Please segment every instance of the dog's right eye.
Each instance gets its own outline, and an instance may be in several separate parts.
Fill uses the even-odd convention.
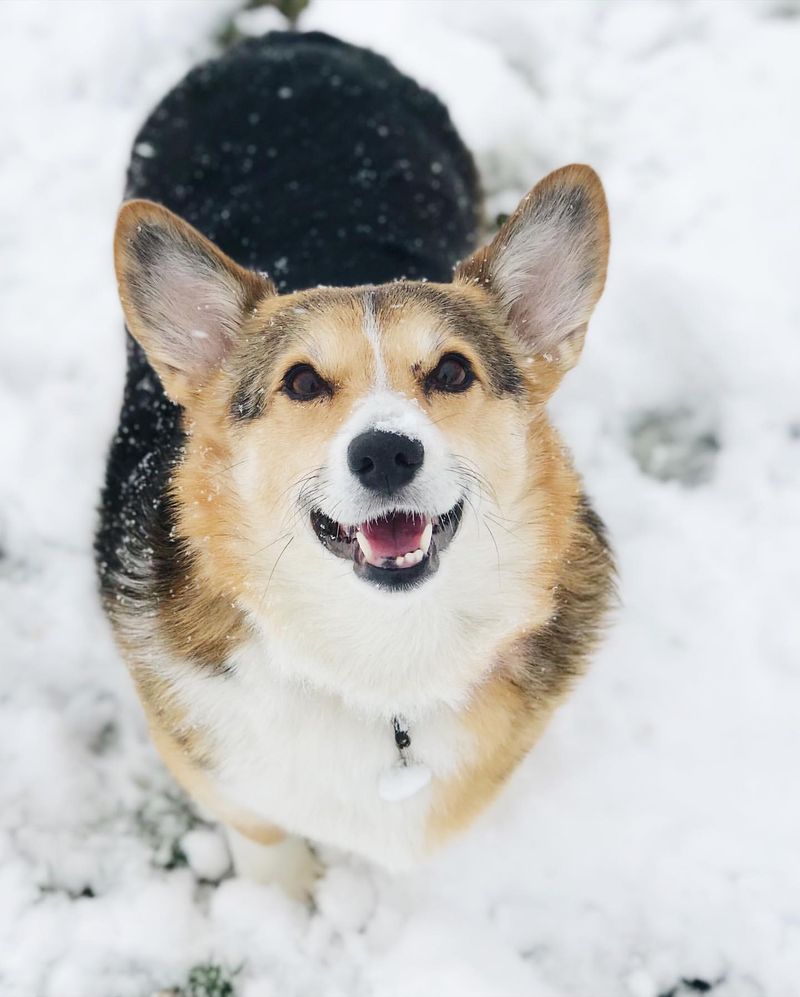
[[[290,398],[300,401],[307,401],[315,399],[325,394],[329,395],[332,393],[330,385],[308,364],[299,364],[291,368],[285,375],[283,384],[284,390]]]

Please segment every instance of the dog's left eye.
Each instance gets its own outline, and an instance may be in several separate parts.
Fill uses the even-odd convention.
[[[330,385],[308,364],[299,364],[291,368],[284,377],[284,390],[293,400],[304,401],[313,400],[324,394],[331,394]]]
[[[470,362],[460,354],[451,353],[443,356],[436,367],[428,376],[426,382],[428,389],[452,393],[464,391],[472,384],[475,376]]]

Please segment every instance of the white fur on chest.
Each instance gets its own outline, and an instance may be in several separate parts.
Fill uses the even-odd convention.
[[[295,681],[269,659],[263,642],[255,641],[234,655],[232,675],[213,677],[182,668],[177,688],[193,722],[209,734],[215,762],[214,778],[220,792],[235,805],[290,832],[358,853],[390,869],[402,869],[425,854],[427,824],[436,780],[452,776],[474,751],[472,739],[451,709],[439,706],[411,724],[410,759],[422,762],[432,771],[433,783],[408,799],[392,802],[380,798],[378,786],[381,775],[399,759],[392,726],[385,718],[369,717],[346,707],[338,697]]]

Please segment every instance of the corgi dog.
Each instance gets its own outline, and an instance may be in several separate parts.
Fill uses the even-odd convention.
[[[475,166],[440,102],[378,55],[321,34],[275,33],[245,41],[191,72],[157,107],[136,140],[115,240],[115,266],[127,329],[128,369],[119,427],[110,450],[96,549],[103,602],[163,760],[186,791],[227,828],[236,871],[303,896],[317,872],[314,844],[336,846],[395,871],[412,866],[478,815],[534,744],[597,642],[611,597],[613,564],[604,529],[547,414],[547,401],[579,356],[590,316],[603,288],[610,240],[601,181],[587,165],[566,166],[538,182],[491,240],[476,250],[481,198]]]

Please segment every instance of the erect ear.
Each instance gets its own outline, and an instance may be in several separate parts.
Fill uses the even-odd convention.
[[[234,342],[246,314],[260,298],[275,291],[273,285],[266,278],[240,267],[194,228],[162,206],[142,200],[124,203],[118,217],[115,236],[115,265],[121,301],[129,330],[140,344],[173,401],[184,405],[218,368]]]
[[[605,283],[609,242],[608,212],[603,189],[597,174],[587,165],[570,165],[548,175],[528,193],[491,242],[456,269],[456,280],[480,284],[489,291],[500,305],[512,329],[529,354],[545,354],[567,369],[579,359],[587,324]]]

